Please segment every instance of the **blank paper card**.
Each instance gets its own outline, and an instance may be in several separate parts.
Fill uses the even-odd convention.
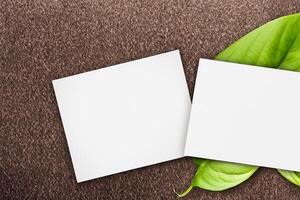
[[[178,50],[101,69],[64,78],[53,81],[54,88],[69,148],[77,181],[80,182],[158,163],[183,157],[191,102],[179,52]]]
[[[300,134],[300,73],[275,69],[231,63],[210,60],[200,59],[193,99],[191,114],[185,151],[185,155],[204,158],[276,168],[298,171],[300,171],[300,161],[299,156]]]

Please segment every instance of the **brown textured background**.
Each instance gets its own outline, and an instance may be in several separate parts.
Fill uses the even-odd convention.
[[[187,158],[90,181],[80,184],[76,184],[70,157],[51,83],[54,79],[164,52],[180,48],[181,54],[190,90],[192,94],[197,67],[199,57],[213,58],[216,54],[243,35],[266,22],[277,17],[300,11],[300,1],[292,0],[149,0],[0,0],[0,199],[176,199],[173,189],[183,191],[189,184],[195,169],[191,159]],[[300,199],[300,189],[283,179],[275,170],[261,168],[251,179],[237,187],[223,192],[214,193],[195,188],[185,199]]]

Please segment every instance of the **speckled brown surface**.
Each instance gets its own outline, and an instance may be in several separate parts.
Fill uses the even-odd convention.
[[[173,189],[181,191],[187,187],[195,170],[192,161],[187,158],[82,183],[76,184],[70,157],[51,83],[52,79],[58,78],[180,48],[186,75],[191,93],[192,93],[197,67],[198,57],[211,58],[231,43],[251,30],[276,17],[300,11],[300,1],[290,0],[138,0],[21,0],[0,0],[0,199],[176,199]],[[185,199],[300,199],[300,189],[286,181],[273,169],[260,169],[251,179],[237,187],[224,192],[214,193],[195,188]]]

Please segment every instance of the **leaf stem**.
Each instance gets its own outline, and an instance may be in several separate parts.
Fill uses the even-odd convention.
[[[174,190],[174,191],[178,197],[183,197],[187,195],[193,188],[193,185],[190,185],[184,192],[180,194],[178,193]]]

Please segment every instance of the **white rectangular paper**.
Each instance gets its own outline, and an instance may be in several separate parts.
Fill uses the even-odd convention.
[[[179,52],[178,50],[114,66],[60,79],[53,81],[54,88],[69,147],[76,176],[78,182],[121,172],[183,157],[189,115],[191,103]]]
[[[185,152],[185,155],[189,156],[205,158],[261,166],[291,170],[300,171],[299,147],[300,135],[300,73],[275,69],[201,59],[200,60],[194,94]]]

